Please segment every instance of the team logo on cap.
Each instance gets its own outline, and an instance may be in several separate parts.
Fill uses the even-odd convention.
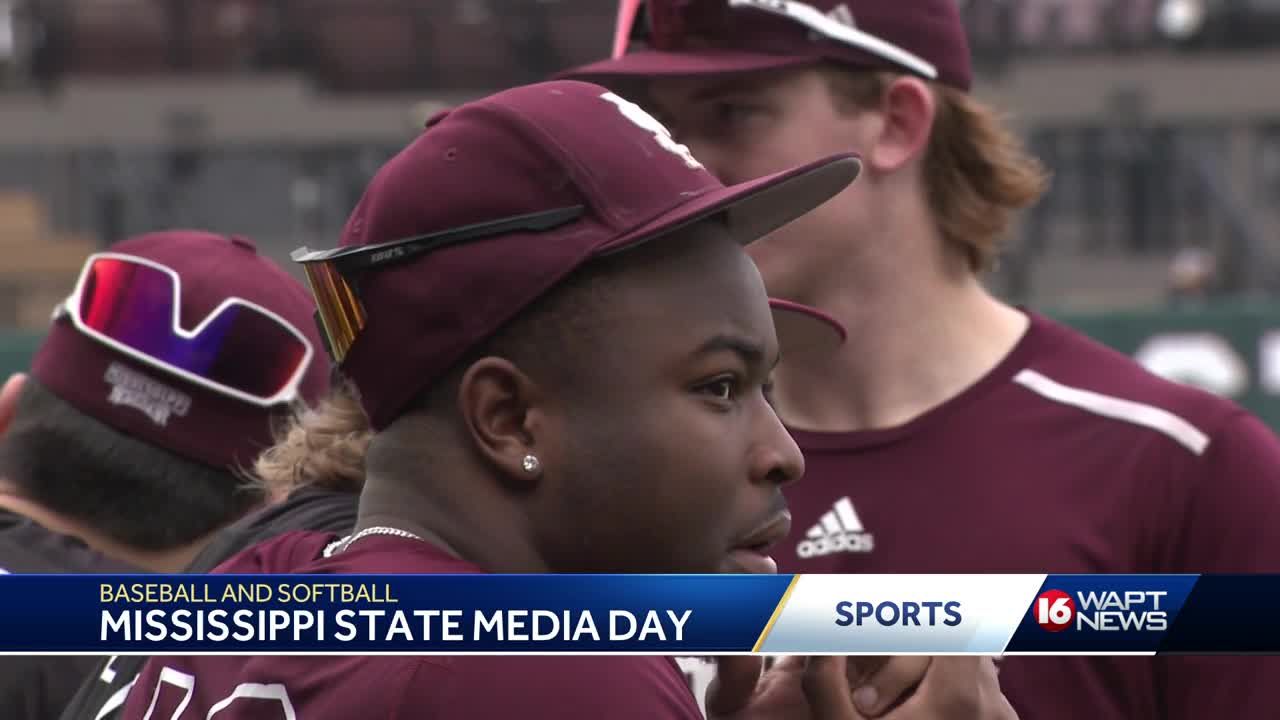
[[[186,394],[117,363],[112,362],[105,372],[104,379],[112,387],[108,399],[109,404],[131,407],[142,412],[155,424],[162,427],[166,426],[171,416],[176,415],[180,417],[187,415],[191,405],[191,397]]]
[[[703,166],[692,154],[689,148],[675,140],[669,130],[655,118],[638,105],[610,92],[600,95],[603,99],[615,105],[625,117],[642,129],[653,134],[659,146],[681,158],[690,169],[699,169]]]

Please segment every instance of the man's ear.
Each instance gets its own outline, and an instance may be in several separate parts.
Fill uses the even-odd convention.
[[[27,380],[27,376],[21,372],[11,375],[0,390],[0,438],[6,433],[11,425],[13,420],[16,415],[18,400]]]
[[[461,379],[458,390],[458,408],[466,428],[480,454],[501,471],[504,476],[518,486],[532,487],[542,475],[537,438],[545,426],[541,403],[546,395],[538,384],[510,361],[496,357],[485,357],[470,366]]]
[[[927,149],[935,118],[937,101],[933,92],[926,82],[914,77],[899,77],[892,81],[885,89],[881,97],[879,109],[883,122],[865,159],[874,168],[883,173],[893,172],[924,153]]]

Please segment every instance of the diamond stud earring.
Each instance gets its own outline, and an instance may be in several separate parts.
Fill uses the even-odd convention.
[[[521,465],[523,470],[527,473],[532,475],[538,473],[540,469],[540,462],[537,457],[531,454],[527,454],[523,457]]]

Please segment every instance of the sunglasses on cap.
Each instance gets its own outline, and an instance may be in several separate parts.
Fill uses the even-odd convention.
[[[91,255],[82,269],[72,294],[54,310],[54,319],[68,318],[78,332],[124,355],[221,394],[256,406],[268,407],[295,400],[314,351],[306,337],[283,317],[256,303],[236,297],[227,298],[192,329],[181,326],[181,276],[174,270],[154,261],[130,255],[108,252]]]
[[[938,70],[933,64],[898,46],[827,15],[812,5],[794,0],[620,0],[616,22],[612,58],[620,58],[634,44],[665,52],[704,49],[708,46],[724,49],[786,53],[794,50],[794,44],[779,45],[776,35],[753,10],[790,20],[821,38],[846,45],[876,56],[931,80],[938,78]]]
[[[366,272],[406,261],[446,247],[511,233],[548,231],[578,219],[585,211],[584,206],[571,206],[552,210],[510,217],[372,245],[343,247],[324,251],[316,251],[303,247],[291,253],[291,259],[301,265],[316,302],[316,319],[318,328],[334,361],[342,362],[367,322],[367,315],[358,291],[358,279]]]

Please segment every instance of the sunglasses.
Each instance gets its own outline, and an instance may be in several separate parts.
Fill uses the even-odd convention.
[[[308,339],[282,316],[258,304],[236,297],[227,298],[192,329],[183,328],[181,314],[181,278],[176,271],[152,260],[124,254],[106,252],[89,256],[69,297],[55,309],[54,319],[67,318],[82,334],[144,364],[155,367],[223,395],[258,406],[269,407],[295,400],[314,351]]]
[[[301,264],[316,302],[316,322],[331,357],[338,363],[342,362],[367,322],[367,314],[361,300],[358,286],[359,278],[366,272],[406,261],[440,249],[464,243],[517,232],[542,232],[554,229],[576,220],[585,212],[584,206],[572,206],[485,222],[368,246],[354,246],[317,252],[304,247],[291,253],[292,260]]]
[[[616,59],[624,55],[633,43],[661,51],[677,51],[709,45],[720,48],[784,53],[795,50],[792,43],[780,44],[777,34],[759,14],[739,11],[754,10],[787,19],[823,38],[862,50],[928,79],[938,79],[938,69],[926,60],[896,45],[830,17],[811,5],[795,0],[620,0],[616,24],[612,57]],[[702,45],[691,46],[690,39]]]

